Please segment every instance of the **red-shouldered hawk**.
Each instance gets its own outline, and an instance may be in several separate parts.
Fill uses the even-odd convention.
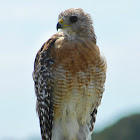
[[[102,96],[104,91],[104,85],[106,77],[106,61],[100,54],[99,48],[96,44],[96,38],[90,15],[86,13],[81,9],[68,9],[60,14],[57,26],[57,29],[61,29],[61,31],[55,34],[46,42],[44,44],[39,51],[36,56],[34,67],[33,77],[35,85],[35,91],[37,98],[37,102],[36,109],[39,117],[42,139],[45,140],[91,140],[91,135],[90,135],[93,130],[95,119],[96,119],[97,109],[101,101]]]

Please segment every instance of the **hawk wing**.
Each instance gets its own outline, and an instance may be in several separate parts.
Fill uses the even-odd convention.
[[[52,93],[53,89],[51,81],[52,77],[52,66],[55,61],[55,58],[52,58],[50,52],[54,46],[54,44],[57,39],[59,35],[60,34],[56,34],[45,43],[44,44],[38,52],[35,59],[34,66],[33,78],[35,86],[35,92],[37,97],[36,108],[37,113],[39,117],[41,131],[41,135],[43,140],[51,140],[52,133],[53,115],[54,114],[53,109],[53,102]]]
[[[91,114],[91,118],[89,126],[90,132],[92,133],[94,128],[94,124],[96,120],[97,110],[99,105],[100,105],[104,90],[104,85],[106,78],[106,72],[107,66],[106,59],[104,57],[100,56],[97,61],[96,66],[96,70],[95,74],[96,72],[95,76],[96,82],[95,80],[96,86],[96,92],[94,93],[98,94],[98,101],[96,105],[94,106],[93,111]]]

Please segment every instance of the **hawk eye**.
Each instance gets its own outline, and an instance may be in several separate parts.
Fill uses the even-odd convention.
[[[77,16],[71,16],[69,20],[71,20],[69,21],[73,23],[77,22],[78,18]]]

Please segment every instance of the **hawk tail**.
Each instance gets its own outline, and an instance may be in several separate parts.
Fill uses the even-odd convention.
[[[92,134],[94,127],[94,126],[96,119],[97,111],[98,107],[95,107],[91,115],[91,119],[89,125],[89,129]]]

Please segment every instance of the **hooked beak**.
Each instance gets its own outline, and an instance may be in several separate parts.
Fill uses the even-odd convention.
[[[57,32],[58,30],[59,29],[63,28],[63,24],[62,24],[58,22],[57,25],[56,29],[57,27]]]
[[[57,32],[58,30],[58,29],[62,29],[63,27],[63,23],[64,25],[63,20],[62,18],[58,20],[57,27]]]

